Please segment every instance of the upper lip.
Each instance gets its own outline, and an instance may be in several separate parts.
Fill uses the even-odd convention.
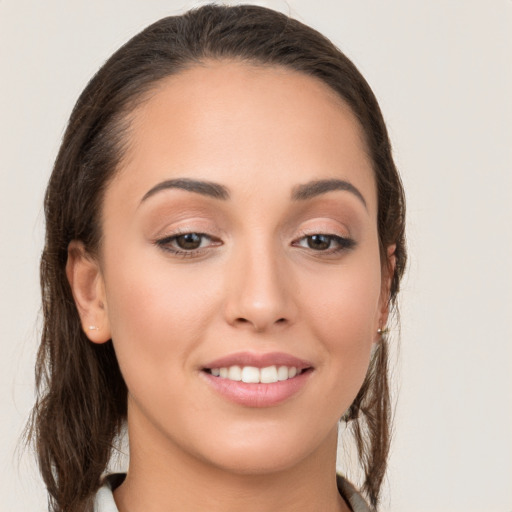
[[[203,367],[205,369],[219,368],[235,366],[243,367],[248,366],[259,368],[263,368],[271,366],[282,366],[295,367],[300,370],[304,370],[313,366],[310,362],[296,357],[286,353],[278,352],[265,353],[261,354],[248,352],[238,352],[222,357],[210,362]]]

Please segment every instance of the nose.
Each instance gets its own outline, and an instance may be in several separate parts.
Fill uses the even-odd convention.
[[[261,244],[260,247],[243,250],[230,263],[227,287],[228,292],[225,307],[226,319],[229,325],[250,329],[256,332],[263,332],[279,326],[283,326],[291,324],[296,320],[297,308],[295,299],[293,278],[286,261],[286,257]]]

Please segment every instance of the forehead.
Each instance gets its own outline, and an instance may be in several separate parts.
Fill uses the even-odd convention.
[[[131,114],[126,155],[113,182],[129,181],[131,190],[125,190],[125,197],[151,187],[159,180],[183,176],[220,182],[235,188],[267,184],[288,186],[292,182],[298,184],[316,179],[340,178],[349,180],[364,190],[371,208],[376,201],[374,177],[361,126],[348,106],[331,88],[316,78],[281,67],[270,67],[230,61],[214,61],[191,67],[158,83]]]

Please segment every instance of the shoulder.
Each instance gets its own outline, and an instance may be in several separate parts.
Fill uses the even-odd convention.
[[[111,474],[104,478],[102,487],[97,492],[94,503],[94,512],[118,512],[118,510],[113,497],[113,490],[121,484],[126,475],[124,474]]]
[[[351,483],[338,473],[337,476],[337,481],[338,489],[341,495],[349,505],[353,512],[372,512],[372,510],[362,496]]]

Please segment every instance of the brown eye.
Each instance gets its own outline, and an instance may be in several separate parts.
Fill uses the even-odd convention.
[[[155,244],[163,250],[176,256],[185,257],[198,257],[202,255],[207,251],[222,244],[221,240],[212,237],[203,233],[191,232],[169,236],[155,241]]]
[[[192,250],[197,249],[201,246],[203,235],[195,233],[185,233],[187,234],[180,235],[175,238],[175,243],[180,249],[185,250]]]
[[[320,251],[329,249],[332,241],[332,237],[328,235],[316,234],[318,235],[314,235],[306,237],[307,240],[307,244],[310,249],[316,250],[320,250]]]
[[[333,255],[353,248],[357,245],[353,239],[340,236],[338,235],[317,233],[310,235],[304,236],[293,243],[292,245],[327,255]]]

